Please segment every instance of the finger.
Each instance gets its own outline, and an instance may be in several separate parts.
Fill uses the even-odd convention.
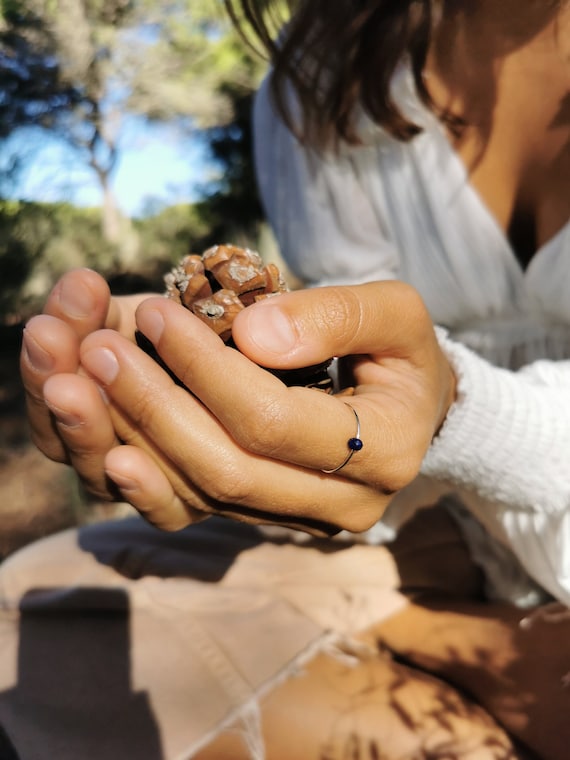
[[[45,403],[43,395],[43,388],[46,381],[51,375],[59,373],[72,373],[77,371],[79,364],[79,339],[70,326],[51,316],[41,315],[30,319],[24,330],[20,364],[21,375],[26,397],[27,408],[32,440],[47,456],[56,461],[64,462],[68,460],[65,447],[54,426],[52,417]]]
[[[135,486],[132,482],[136,480],[137,504],[133,503],[137,508],[144,507],[145,500],[149,506],[144,509],[146,518],[164,529],[175,530],[203,519],[204,515],[214,511],[215,505],[208,495],[199,488],[189,479],[151,438],[139,423],[130,419],[128,415],[114,403],[110,403],[109,407],[111,419],[118,438],[124,445],[118,448],[113,456],[121,458],[121,451],[139,451],[144,455],[139,458],[127,457],[129,468],[127,479],[131,482],[126,485],[134,490]],[[153,481],[156,468],[167,478],[171,488],[185,508],[185,514],[177,509],[173,515],[167,514],[171,500],[169,491],[163,490],[158,499],[158,491]],[[160,510],[155,518],[152,510]],[[119,478],[121,473],[116,468],[115,472]],[[125,484],[117,483],[121,490]],[[149,495],[145,496],[145,491],[149,491]],[[153,466],[147,466],[150,461]]]
[[[88,378],[73,374],[57,374],[47,380],[44,387],[45,404],[52,414],[61,440],[68,454],[68,461],[74,468],[90,493],[100,498],[115,499],[117,495],[115,489],[111,488],[104,471],[105,457],[109,450],[118,444],[107,406],[96,384]]]
[[[43,385],[52,374],[76,372],[79,365],[78,351],[80,339],[92,331],[102,327],[109,312],[110,295],[108,286],[102,277],[89,269],[78,269],[65,274],[58,282],[50,293],[44,309],[45,313],[30,320],[24,331],[20,365],[22,378],[26,394],[26,403],[32,439],[38,447],[51,459],[62,462],[69,462],[67,452],[43,398]],[[118,315],[116,307],[111,315],[111,321],[117,322]]]
[[[110,292],[107,283],[98,273],[85,268],[70,271],[62,276],[49,295],[44,308],[44,313],[62,320],[71,327],[80,339],[91,332],[104,326],[109,309],[110,301]]]
[[[177,530],[204,519],[209,515],[191,508],[177,494],[170,480],[149,453],[136,446],[124,445],[111,449],[105,459],[105,472],[118,488],[123,498],[135,508],[150,522],[162,530]]]
[[[88,337],[81,346],[82,362],[88,372],[99,380],[114,403],[127,414],[135,427],[144,430],[145,436],[156,444],[179,471],[184,473],[194,488],[208,495],[212,509],[220,510],[220,505],[234,505],[244,508],[244,514],[250,509],[281,515],[295,521],[301,515],[310,519],[336,525],[341,514],[342,526],[350,530],[363,530],[373,524],[386,503],[368,487],[254,454],[244,449],[218,419],[193,396],[174,384],[167,374],[148,356],[113,332],[104,331]],[[187,314],[208,346],[211,338],[246,365],[251,363],[237,352],[223,346],[211,330]],[[251,364],[257,379],[266,378],[280,385],[276,378]],[[342,403],[329,398],[343,410],[350,422],[351,433],[354,417]],[[232,385],[222,383],[221,390],[227,394]],[[220,357],[220,372],[224,372],[224,357]],[[307,422],[303,418],[300,432],[306,428]],[[303,390],[307,394],[321,395],[316,391]],[[190,501],[192,506],[202,508],[201,504]],[[244,383],[252,383],[248,376]],[[189,353],[196,347],[193,342]]]
[[[103,277],[89,269],[83,268],[70,271],[63,275],[50,294],[44,309],[45,313],[58,318],[70,325],[80,339],[94,331],[105,327],[117,331],[133,340],[136,328],[134,314],[139,303],[152,294],[139,294],[131,296],[111,297],[109,286]]]
[[[350,287],[329,287],[304,290],[261,301],[238,313],[233,323],[232,334],[240,350],[254,361],[262,365],[275,368],[308,366],[331,357],[364,354],[405,356],[434,331],[425,307],[417,292],[407,284],[396,281],[385,281]]]
[[[136,311],[139,326],[177,377],[199,398],[240,446],[252,453],[319,470],[331,470],[341,465],[350,455],[349,441],[358,437],[365,445],[353,454],[342,469],[342,475],[373,484],[379,489],[394,492],[414,478],[424,452],[413,462],[409,455],[408,429],[402,435],[402,419],[408,410],[393,390],[393,383],[350,398],[350,405],[340,398],[306,388],[288,388],[271,374],[262,370],[237,351],[224,345],[214,332],[181,307],[164,299],[149,299]]]
[[[347,356],[360,357],[353,365],[356,384],[360,386],[381,385],[388,398],[398,402],[392,413],[387,408],[384,420],[395,419],[399,406],[409,420],[399,419],[407,426],[411,420],[415,425],[422,459],[431,439],[442,423],[455,395],[455,381],[451,367],[439,348],[431,318],[418,292],[408,284],[397,281],[380,281],[352,287],[329,287],[300,291],[260,302],[239,313],[233,323],[232,334],[240,350],[260,364],[272,367],[306,366],[324,360],[328,356]],[[398,434],[398,424],[383,432]],[[407,401],[408,409],[401,407],[401,401]]]
[[[105,461],[109,452],[119,446],[120,441],[116,434],[115,425],[123,440],[129,440],[147,451],[151,451],[174,483],[188,496],[190,489],[168,462],[164,460],[140,432],[108,405],[100,389],[91,379],[75,374],[58,374],[49,378],[44,385],[45,402],[66,451],[68,463],[73,466],[88,491],[99,498],[116,500],[118,483],[109,477],[105,469]],[[167,521],[160,512],[154,521],[164,528],[175,529],[202,519],[204,514],[185,508],[183,516],[179,509],[177,514],[170,515]],[[151,478],[151,494],[149,499],[153,506],[159,503],[152,485],[152,472],[155,465],[150,470],[139,473],[141,479]],[[193,494],[193,502],[204,504],[197,494]],[[173,508],[167,501],[169,515]],[[132,503],[138,508],[145,504]]]
[[[165,466],[162,459],[160,467],[150,453],[150,449],[143,450],[137,446],[122,445],[113,449],[106,456],[105,468],[107,475],[116,485],[125,501],[129,503],[140,512],[143,517],[160,529],[170,531],[177,530],[204,520],[214,511],[220,515],[232,518],[245,523],[256,525],[278,524],[282,527],[303,530],[317,536],[329,536],[338,531],[333,526],[319,521],[301,518],[294,520],[283,515],[276,515],[266,511],[240,508],[220,503],[214,505],[211,501],[205,500],[201,503],[207,512],[189,507],[189,503],[197,501],[184,484],[181,489],[176,478],[172,478],[172,468],[160,469]],[[173,482],[177,482],[183,498],[174,487]]]

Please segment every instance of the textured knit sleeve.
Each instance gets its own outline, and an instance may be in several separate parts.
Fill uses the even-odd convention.
[[[461,345],[450,341],[441,331],[440,342],[455,370],[458,381],[458,395],[439,434],[432,444],[423,462],[422,474],[448,482],[459,491],[464,502],[492,534],[510,546],[531,576],[556,597],[570,604],[570,361],[537,362],[516,373],[494,367]]]
[[[308,285],[354,284],[374,280],[396,278],[398,269],[398,258],[395,247],[390,243],[369,197],[361,186],[357,164],[349,148],[340,153],[318,153],[301,144],[283,122],[272,104],[268,81],[264,81],[257,94],[253,113],[254,131],[254,154],[258,187],[267,217],[272,227],[281,253],[292,272]],[[295,100],[290,93],[292,114],[295,115]],[[362,164],[360,152],[358,166]]]

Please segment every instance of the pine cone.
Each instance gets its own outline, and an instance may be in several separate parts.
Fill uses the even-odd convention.
[[[287,291],[287,286],[276,264],[264,265],[259,254],[249,249],[227,244],[214,246],[205,251],[201,256],[193,254],[186,256],[165,278],[167,296],[182,304],[207,324],[227,343],[231,341],[231,326],[237,313],[252,303]]]
[[[277,296],[288,291],[288,287],[278,267],[274,263],[264,264],[257,252],[229,244],[212,246],[201,255],[189,254],[165,276],[166,295],[186,307],[207,324],[229,345],[235,347],[231,332],[233,320],[240,311],[252,304],[266,298]],[[328,393],[333,393],[333,382],[327,371],[332,359],[320,364],[300,369],[286,370],[268,369],[288,386],[305,386],[322,390]]]

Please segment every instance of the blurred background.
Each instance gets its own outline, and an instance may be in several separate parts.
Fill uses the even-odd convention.
[[[115,293],[163,289],[163,274],[186,252],[200,252],[215,242],[232,242],[256,248],[266,260],[280,260],[262,214],[256,191],[251,156],[250,112],[252,97],[266,69],[266,63],[247,46],[228,22],[221,0],[175,0],[157,3],[149,0],[0,0],[0,559],[32,539],[69,526],[122,514],[126,507],[91,503],[67,467],[49,462],[30,444],[18,371],[18,356],[23,324],[40,309],[50,287],[65,270],[80,266],[92,267],[104,275]]]

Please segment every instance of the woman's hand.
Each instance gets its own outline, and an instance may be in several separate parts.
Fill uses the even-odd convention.
[[[418,293],[403,283],[385,282],[353,287],[324,288],[293,293],[266,300],[241,312],[234,322],[234,338],[242,353],[228,347],[207,327],[185,309],[165,299],[149,299],[139,306],[136,317],[139,329],[151,340],[161,357],[191,393],[178,386],[152,359],[114,330],[89,334],[80,347],[81,364],[105,392],[118,437],[127,444],[111,448],[105,460],[105,470],[127,500],[158,526],[170,529],[180,528],[206,513],[219,513],[250,522],[275,522],[319,533],[342,529],[361,531],[371,526],[382,514],[392,495],[415,479],[431,439],[443,421],[454,396],[453,373],[436,340],[432,324]],[[355,395],[337,398],[309,388],[287,387],[256,364],[280,368],[302,367],[322,361],[333,355],[354,355]],[[348,440],[356,434],[356,418],[348,403],[358,413],[363,446],[337,474],[323,474],[345,461]]]
[[[69,272],[60,279],[50,294],[42,314],[31,319],[25,328],[20,362],[32,438],[41,451],[54,461],[72,463],[90,491],[104,498],[112,497],[103,467],[104,458],[110,448],[118,444],[107,406],[94,382],[80,373],[79,348],[81,340],[90,333],[106,326],[133,340],[135,329],[135,308],[146,296],[111,298],[108,286],[103,278],[91,270],[81,269]]]

